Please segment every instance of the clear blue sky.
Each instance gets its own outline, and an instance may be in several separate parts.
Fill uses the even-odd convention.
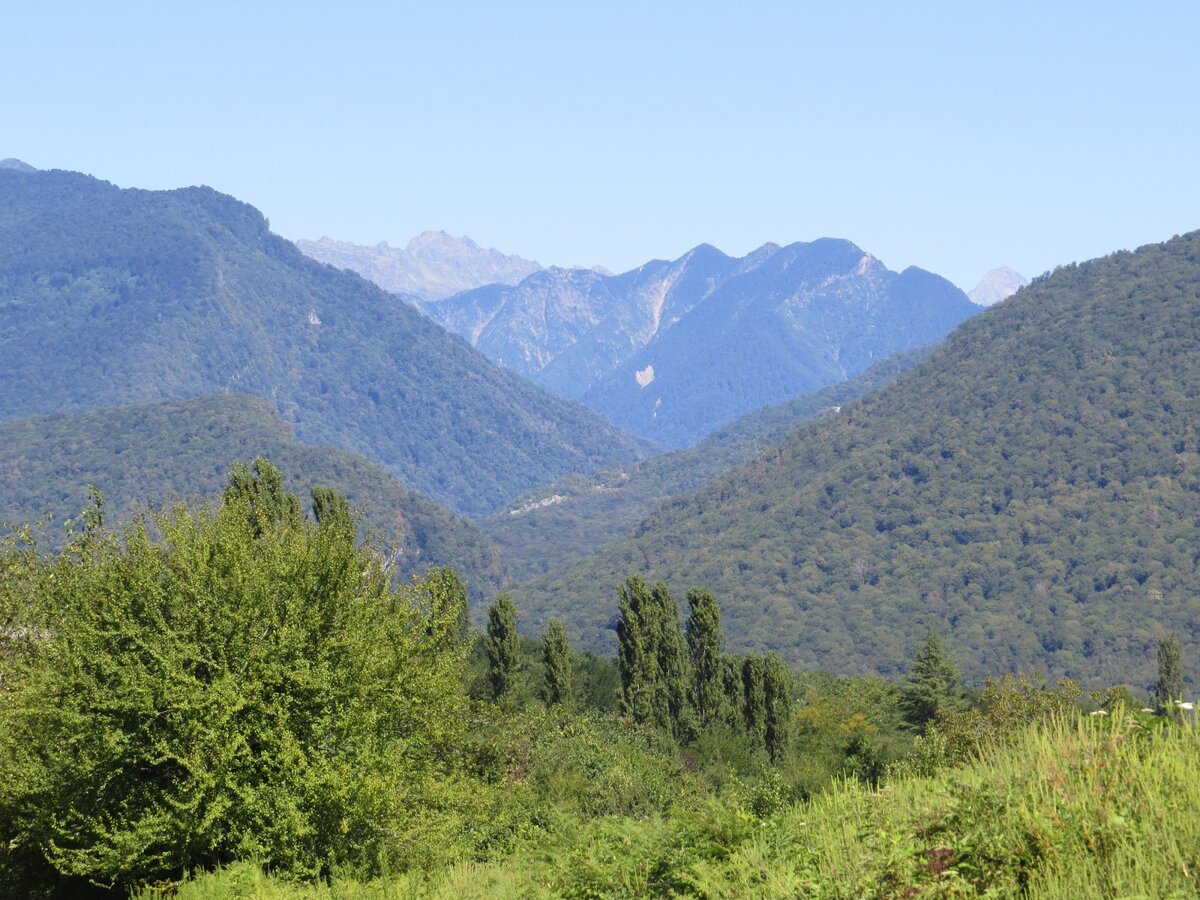
[[[619,271],[708,242],[739,256],[767,240],[782,243],[828,235],[850,238],[894,268],[920,264],[968,288],[993,265],[1009,264],[1026,274],[1200,228],[1200,3],[1037,3],[491,3],[13,2],[0,12],[0,152],[40,167],[81,170],[125,186],[161,188],[203,183],[259,206],[281,235],[402,244],[421,229],[439,228],[546,263],[604,265]]]

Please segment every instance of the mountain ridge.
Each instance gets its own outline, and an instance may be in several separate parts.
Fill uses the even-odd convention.
[[[79,173],[0,171],[0,354],[8,363],[0,372],[0,419],[226,392],[248,393],[269,399],[302,441],[357,451],[390,469],[415,490],[463,512],[485,514],[527,489],[563,475],[639,458],[649,444],[622,432],[585,407],[550,396],[493,363],[411,307],[358,276],[320,264],[271,231],[261,212],[211,188],[194,187],[168,191],[126,190]]]
[[[825,238],[782,246],[766,244],[741,259],[728,256],[710,244],[700,244],[676,260],[653,260],[615,277],[554,268],[535,273],[514,286],[487,286],[421,305],[436,320],[496,360],[562,397],[581,400],[622,427],[673,448],[686,446],[721,425],[756,408],[819,389],[856,374],[878,359],[940,339],[955,325],[979,310],[960,290],[938,276],[911,267],[897,274],[847,240]]]

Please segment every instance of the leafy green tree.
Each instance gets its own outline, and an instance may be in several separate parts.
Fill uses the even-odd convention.
[[[354,519],[349,502],[345,496],[330,488],[317,485],[313,487],[311,492],[313,517],[321,527],[336,527],[344,529],[354,529]]]
[[[652,724],[682,740],[690,729],[690,706],[688,702],[688,672],[687,655],[680,625],[678,608],[661,581],[650,589],[640,577],[630,576],[619,589],[618,642],[618,664],[622,681],[624,710],[637,722]]]
[[[948,655],[938,632],[931,628],[927,632],[924,644],[918,652],[901,693],[901,708],[909,724],[922,730],[943,711],[957,709],[961,706],[962,692],[957,668]]]
[[[722,666],[722,638],[720,622],[720,607],[711,592],[698,588],[691,588],[686,595],[689,606],[689,616],[685,629],[692,674],[692,701],[699,726],[706,727],[724,719],[726,702]]]
[[[765,743],[767,714],[766,703],[766,665],[763,657],[756,655],[747,655],[742,662],[743,712],[745,729],[759,745]]]
[[[743,728],[745,719],[745,691],[742,672],[743,660],[735,655],[723,655],[721,661],[721,681],[725,700],[724,707],[724,722],[736,728]]]
[[[498,596],[488,610],[487,635],[485,639],[485,647],[488,659],[488,678],[494,699],[501,700],[508,698],[514,689],[520,665],[520,641],[516,626],[516,611],[510,595],[506,593]]]
[[[791,673],[784,661],[772,653],[768,653],[765,659],[764,668],[764,724],[763,733],[765,749],[773,762],[777,763],[781,761],[786,752],[790,723],[793,681]]]
[[[659,628],[656,614],[657,610],[644,579],[630,575],[618,589],[619,598],[617,627],[618,647],[618,664],[622,687],[622,710],[637,722],[651,721],[653,717],[654,698],[658,688],[658,654]]]
[[[419,841],[411,811],[426,806],[425,792],[438,784],[462,730],[460,675],[465,653],[455,635],[462,602],[426,580],[395,589],[377,555],[349,531],[292,515],[299,502],[273,493],[269,468],[259,464],[257,481],[240,480],[216,512],[179,507],[113,535],[97,530],[80,535],[59,555],[6,554],[5,569],[27,594],[0,653],[0,893],[24,897],[51,886],[70,896],[92,883],[126,890],[134,884],[178,877],[187,870],[252,857],[281,872],[311,877],[344,868],[376,872]]]
[[[1157,677],[1154,687],[1154,697],[1157,709],[1164,712],[1171,703],[1181,701],[1184,693],[1184,681],[1180,640],[1174,631],[1159,639],[1157,654]]]
[[[694,726],[689,694],[690,684],[690,669],[687,650],[681,627],[679,608],[661,580],[652,588],[652,596],[656,607],[660,633],[658,644],[659,689],[656,702],[656,724],[668,731],[678,740],[686,740],[691,736]]]
[[[448,643],[453,643],[464,650],[469,646],[471,638],[467,586],[451,567],[433,567],[423,578],[424,590],[430,611],[440,618],[453,612],[455,619],[455,627],[442,635],[442,639]]]
[[[255,535],[260,536],[272,526],[283,523],[294,526],[302,519],[303,515],[299,501],[294,495],[284,489],[281,472],[271,463],[262,457],[256,457],[251,467],[242,462],[235,463],[224,494],[226,505],[240,505],[255,529]]]
[[[553,706],[557,705],[570,706],[573,698],[573,681],[569,647],[565,628],[559,620],[553,618],[548,624],[542,639],[543,664],[546,687],[546,700],[548,705]]]

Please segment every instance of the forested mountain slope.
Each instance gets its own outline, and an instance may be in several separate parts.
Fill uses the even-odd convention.
[[[694,492],[721,474],[751,459],[762,447],[777,442],[800,423],[822,415],[835,413],[841,406],[891,382],[897,375],[916,366],[934,348],[926,347],[897,354],[874,365],[855,378],[784,403],[761,408],[718,430],[693,447],[651,457],[632,465],[609,467],[593,475],[573,475],[526,495],[479,523],[486,533],[503,549],[506,566],[515,579],[527,578],[580,559],[629,534],[660,503],[672,497]]]
[[[294,428],[299,440],[357,450],[397,474],[411,487],[467,513],[487,513],[525,490],[566,474],[639,457],[645,446],[580,405],[549,396],[486,358],[406,304],[357,276],[316,263],[268,230],[268,222],[254,208],[207,188],[158,191],[125,190],[77,173],[0,170],[0,413],[0,419],[235,391],[265,397]]]
[[[264,456],[282,470],[287,487],[305,500],[313,484],[331,487],[348,497],[361,516],[362,529],[398,552],[396,562],[400,572],[419,572],[431,565],[453,565],[468,581],[479,600],[495,591],[504,577],[499,552],[476,527],[433,502],[408,492],[394,475],[356,454],[331,448],[301,445],[292,438],[291,430],[264,400],[236,394],[217,397],[122,406],[85,413],[42,416],[0,422],[0,523],[21,524],[49,518],[48,537],[60,539],[64,520],[77,517],[88,501],[88,484],[95,484],[105,496],[107,517],[121,519],[133,513],[135,503],[159,505],[180,499],[219,498],[234,462]]]
[[[938,276],[912,267],[898,274],[847,240],[824,239],[782,247],[770,243],[739,260],[703,244],[675,261],[656,260],[618,276],[593,271],[550,269],[532,274],[515,286],[490,285],[423,306],[431,316],[496,360],[561,396],[581,399],[623,427],[674,448],[690,445],[721,425],[755,409],[841,382],[892,354],[936,341],[978,310],[959,289]]]
[[[845,672],[900,673],[928,626],[941,628],[969,676],[1029,667],[1090,680],[1144,684],[1153,679],[1153,640],[1166,629],[1181,633],[1189,659],[1200,658],[1200,429],[1200,231],[1056,271],[959,328],[925,363],[876,394],[804,428],[694,495],[663,504],[633,537],[598,556],[531,582],[517,595],[535,627],[551,614],[566,617],[590,646],[605,645],[614,587],[625,574],[643,571],[674,586],[706,585],[718,593],[733,646],[776,649],[800,666]]]

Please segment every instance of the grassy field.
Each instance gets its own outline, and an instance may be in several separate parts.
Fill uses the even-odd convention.
[[[178,900],[240,898],[545,897],[1010,897],[1193,897],[1200,892],[1200,744],[1194,724],[1168,728],[1163,720],[1117,712],[1109,718],[1064,717],[1022,733],[1010,746],[985,753],[978,761],[931,778],[893,778],[876,790],[848,780],[808,801],[771,810],[770,797],[757,796],[704,801],[655,818],[608,817],[581,824],[559,823],[540,841],[507,857],[362,884],[335,881],[315,887],[274,880],[249,863],[197,877],[177,889]],[[141,895],[147,900],[168,895],[151,891]]]

